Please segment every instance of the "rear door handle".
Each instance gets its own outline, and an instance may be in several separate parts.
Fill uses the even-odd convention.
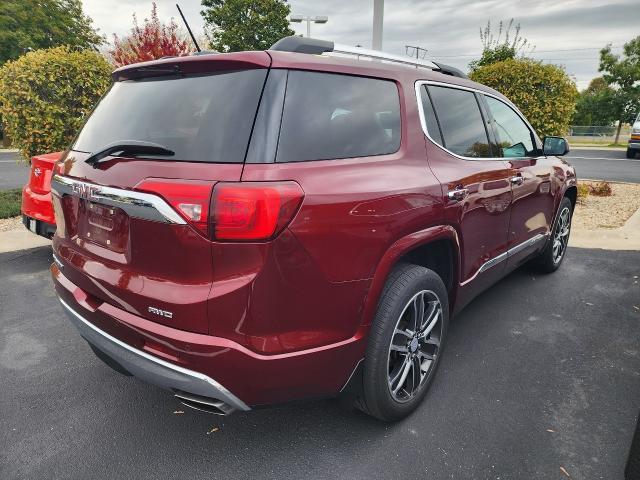
[[[524,177],[521,175],[518,175],[511,177],[510,180],[513,185],[522,185],[524,181]]]
[[[455,201],[459,201],[458,202],[463,200],[467,197],[469,193],[468,189],[464,188],[457,188],[454,190],[452,190],[447,193],[447,197],[451,200]]]

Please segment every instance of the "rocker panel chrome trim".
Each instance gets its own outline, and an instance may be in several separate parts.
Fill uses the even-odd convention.
[[[483,263],[473,276],[459,284],[463,286],[471,282],[481,273],[524,250],[533,246],[543,239],[545,240],[549,237],[549,233],[545,234],[538,234],[531,238],[513,247],[507,251]]]

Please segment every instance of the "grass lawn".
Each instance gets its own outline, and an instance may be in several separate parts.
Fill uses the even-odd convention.
[[[0,191],[0,219],[13,217],[19,215],[20,215],[21,201],[21,188],[5,190]]]
[[[570,141],[570,146],[582,146],[609,147],[626,148],[628,143],[622,143],[598,142],[590,142],[584,141],[586,142],[574,141]]]

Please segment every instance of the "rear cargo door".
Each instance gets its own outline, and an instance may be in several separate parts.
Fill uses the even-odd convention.
[[[52,184],[58,229],[54,241],[54,251],[67,278],[88,294],[87,304],[105,302],[136,315],[176,328],[201,333],[208,333],[207,302],[212,280],[211,243],[208,237],[208,211],[212,188],[217,181],[240,181],[244,160],[270,61],[269,56],[263,52],[241,57],[237,54],[211,56],[208,60],[177,60],[116,72],[117,82],[100,102],[59,167]],[[92,162],[92,154],[119,144],[130,146]],[[136,150],[135,145],[155,145],[161,149],[147,154]]]

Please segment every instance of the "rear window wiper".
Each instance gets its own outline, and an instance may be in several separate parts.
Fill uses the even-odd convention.
[[[91,165],[95,168],[102,161],[106,158],[114,154],[125,157],[135,157],[139,155],[152,155],[173,156],[175,152],[159,144],[151,142],[132,140],[126,140],[111,143],[100,150],[90,155],[85,162]]]

